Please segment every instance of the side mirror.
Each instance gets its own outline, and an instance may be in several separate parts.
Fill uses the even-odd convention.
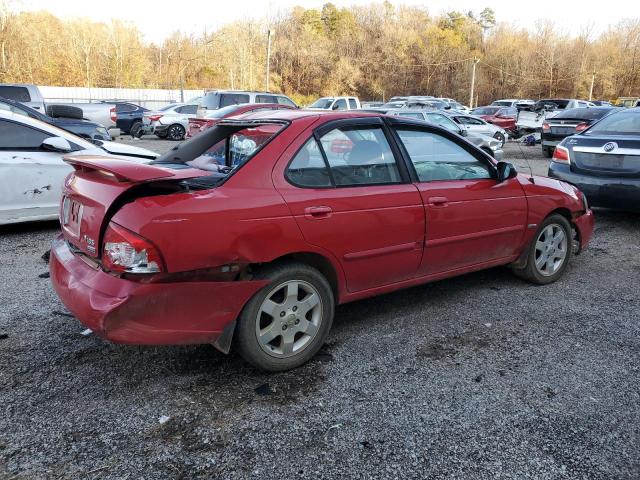
[[[513,164],[506,162],[501,161],[497,163],[498,182],[500,183],[517,176],[517,171]]]
[[[71,144],[65,139],[61,137],[48,137],[41,143],[40,148],[44,150],[58,152],[68,152],[72,151]]]

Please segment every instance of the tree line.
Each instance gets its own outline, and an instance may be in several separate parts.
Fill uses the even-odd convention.
[[[270,67],[270,90],[286,93],[303,105],[322,95],[354,94],[363,99],[387,99],[394,95],[425,94],[454,98],[468,105],[472,67],[476,64],[476,103],[483,104],[497,98],[531,98],[556,97],[587,98],[593,85],[593,99],[615,99],[621,96],[640,95],[640,18],[624,20],[597,36],[588,27],[571,36],[550,22],[539,22],[525,29],[515,27],[507,22],[496,23],[494,12],[486,7],[481,13],[453,11],[442,15],[431,15],[425,8],[393,5],[388,2],[343,8],[327,3],[320,10],[296,7],[276,18],[261,21],[247,20],[232,22],[214,31],[191,34],[175,31],[160,44],[146,42],[135,25],[117,20],[106,24],[83,19],[62,20],[46,12],[14,12],[6,2],[0,2],[0,81],[31,83],[43,85],[136,88],[189,88],[264,89],[267,55],[267,30],[272,32]]]

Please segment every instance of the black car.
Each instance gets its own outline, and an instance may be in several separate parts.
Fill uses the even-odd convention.
[[[546,119],[542,125],[541,142],[543,152],[548,158],[552,157],[554,148],[566,137],[581,132],[603,117],[616,109],[613,107],[593,107],[589,108],[576,108],[565,110],[550,118]]]
[[[564,138],[556,148],[548,172],[549,177],[560,179],[573,184],[583,191],[592,205],[640,212],[640,107],[615,111],[579,134]]]
[[[114,101],[105,101],[102,103],[107,103],[115,105],[116,109],[116,126],[120,129],[123,134],[128,134],[136,137],[141,127],[142,128],[144,112],[150,111],[148,109],[130,102]]]
[[[63,105],[47,105],[48,116],[22,103],[6,98],[0,98],[0,109],[9,111],[39,120],[67,131],[88,140],[111,141],[111,136],[105,127],[99,124],[86,120],[82,119],[82,110],[74,107]]]

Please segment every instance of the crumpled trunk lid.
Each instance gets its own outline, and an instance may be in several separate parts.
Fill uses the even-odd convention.
[[[110,218],[127,200],[127,195],[136,191],[136,187],[158,185],[157,194],[163,193],[162,188],[174,187],[177,192],[180,180],[204,176],[206,172],[191,168],[173,169],[156,165],[142,164],[110,157],[92,156],[69,156],[64,158],[76,171],[65,180],[60,213],[60,220],[64,237],[74,248],[92,257],[99,257],[102,235]]]

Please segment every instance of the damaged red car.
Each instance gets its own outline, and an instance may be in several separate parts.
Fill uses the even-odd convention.
[[[247,361],[262,369],[276,371],[296,367],[313,357],[327,337],[338,304],[494,266],[507,265],[519,276],[542,285],[561,277],[573,255],[585,248],[593,232],[594,218],[583,194],[573,186],[553,179],[520,175],[510,163],[497,162],[461,137],[439,127],[410,119],[355,112],[270,111],[252,114],[240,120],[223,120],[149,164],[137,164],[107,157],[67,157],[75,171],[66,179],[60,215],[62,234],[53,241],[50,264],[52,284],[65,305],[84,325],[111,342],[131,344],[183,344],[210,343],[225,353],[234,347]]]

